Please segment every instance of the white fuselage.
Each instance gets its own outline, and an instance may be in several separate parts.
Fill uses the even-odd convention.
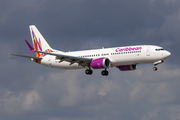
[[[110,66],[111,67],[122,65],[142,64],[147,63],[153,63],[159,60],[163,60],[162,61],[170,56],[170,52],[169,52],[165,50],[161,47],[152,45],[138,45],[134,46],[128,46],[122,47],[106,48],[90,50],[79,51],[69,52],[65,52],[57,51],[56,53],[67,55],[78,57],[94,59],[101,58],[107,58],[111,61]],[[85,68],[87,67],[78,66],[78,64],[77,63],[71,64],[68,62],[64,61],[59,63],[60,59],[56,59],[56,57],[51,55],[47,55],[41,60],[41,64],[47,66],[54,67],[52,68],[67,69],[80,69]]]
[[[50,46],[44,38],[34,24],[29,26],[33,45],[32,47],[29,42],[25,40],[29,49],[31,50],[25,53],[34,52],[35,52],[36,56],[31,56],[15,54],[10,54],[12,55],[26,58],[30,58],[31,61],[47,66],[55,68],[64,69],[86,69],[85,72],[88,75],[92,75],[93,71],[92,69],[105,69],[101,71],[102,76],[106,76],[109,74],[107,70],[107,68],[112,67],[116,67],[120,70],[123,71],[129,71],[134,70],[137,68],[137,64],[151,63],[155,63],[154,64],[153,70],[156,71],[157,69],[156,65],[163,63],[163,61],[171,55],[171,53],[165,50],[161,47],[152,45],[142,45],[126,46],[120,47],[106,48],[90,50],[77,51],[69,52],[64,52],[56,50],[50,47]]]

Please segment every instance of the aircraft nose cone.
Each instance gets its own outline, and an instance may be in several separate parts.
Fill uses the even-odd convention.
[[[167,57],[167,58],[171,56],[171,53],[167,51],[166,52],[165,56]]]
[[[168,57],[172,56],[171,55],[170,51],[169,53],[168,51]]]

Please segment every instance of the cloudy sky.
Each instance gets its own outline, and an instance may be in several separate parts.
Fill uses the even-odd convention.
[[[0,62],[0,120],[82,120],[151,120],[180,120],[180,65],[179,61],[180,29],[180,0],[1,0],[0,3]],[[95,70],[92,76],[85,75],[84,70],[62,70],[45,67],[32,62],[25,58],[21,58],[9,55],[10,53],[23,54],[29,49],[23,39],[31,40],[28,26],[33,24],[36,25],[45,38],[52,47],[63,51],[68,51],[90,49],[105,47],[114,47],[126,45],[157,45],[163,47],[172,53],[171,57],[167,59],[164,63],[158,66],[158,72],[153,71],[153,64],[139,65],[136,71],[122,72],[115,68],[109,68],[110,75],[106,77],[100,75],[101,70]],[[34,53],[30,53],[27,55],[34,55]]]

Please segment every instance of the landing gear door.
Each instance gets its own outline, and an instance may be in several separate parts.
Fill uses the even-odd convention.
[[[150,56],[150,48],[148,47],[146,51],[146,55],[149,56]]]

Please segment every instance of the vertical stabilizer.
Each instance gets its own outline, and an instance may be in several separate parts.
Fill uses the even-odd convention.
[[[29,26],[32,39],[32,40],[34,47],[35,50],[40,51],[51,50],[52,49],[41,34],[38,30],[35,25],[31,25]],[[39,57],[44,57],[44,54],[42,53],[37,53],[36,51],[36,56]]]

